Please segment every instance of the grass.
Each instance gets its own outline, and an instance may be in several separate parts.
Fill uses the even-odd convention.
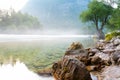
[[[58,61],[64,54],[64,53],[69,46],[74,40],[74,42],[78,41],[76,42],[81,42],[86,48],[89,47],[93,46],[93,42],[95,42],[91,39],[60,39],[62,40],[57,41],[59,40],[47,40],[41,41],[43,40],[37,41],[21,42],[0,42],[0,63],[3,64],[9,63],[11,60],[14,64],[16,61],[16,59],[18,59],[26,64],[27,67],[31,70],[35,72],[36,72],[44,70],[48,70],[54,62]]]

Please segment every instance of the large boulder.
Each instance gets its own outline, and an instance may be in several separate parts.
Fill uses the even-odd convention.
[[[82,62],[75,58],[71,58],[65,57],[60,61],[58,61],[58,62],[53,64],[52,69],[52,73],[55,79],[58,80],[92,80],[90,74],[87,70],[86,67]]]

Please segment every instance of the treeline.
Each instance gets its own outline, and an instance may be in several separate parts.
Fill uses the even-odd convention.
[[[99,39],[104,39],[105,37],[104,31],[105,32],[110,30],[114,31],[112,30],[120,30],[120,0],[91,0],[89,4],[88,5],[88,9],[84,11],[80,14],[80,19],[84,22],[90,23],[89,24],[89,25],[91,24],[96,30],[97,36],[98,34]]]
[[[41,28],[41,25],[38,19],[37,18],[26,13],[23,13],[19,11],[20,12],[16,12],[12,9],[8,11],[4,10],[0,10],[0,33],[23,33],[21,31],[33,30],[37,29],[37,30]]]

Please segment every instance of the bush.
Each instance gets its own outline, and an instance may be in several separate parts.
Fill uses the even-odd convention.
[[[114,31],[105,35],[105,40],[108,41],[109,41],[114,37],[120,36],[120,31]]]

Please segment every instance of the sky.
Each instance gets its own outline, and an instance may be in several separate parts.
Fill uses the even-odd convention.
[[[80,31],[80,27],[84,26],[84,24],[82,24],[79,18],[80,13],[87,8],[87,4],[88,4],[90,0],[28,0],[28,1],[21,11],[27,13],[28,13],[34,16],[38,17],[38,18],[40,22],[43,26],[43,29],[49,31],[56,30],[54,31],[58,30],[60,34],[61,30],[63,32],[76,32],[76,33]]]
[[[22,9],[26,4],[28,1],[29,0],[0,0],[0,9],[10,10],[8,9],[12,8],[16,11],[18,11]]]

